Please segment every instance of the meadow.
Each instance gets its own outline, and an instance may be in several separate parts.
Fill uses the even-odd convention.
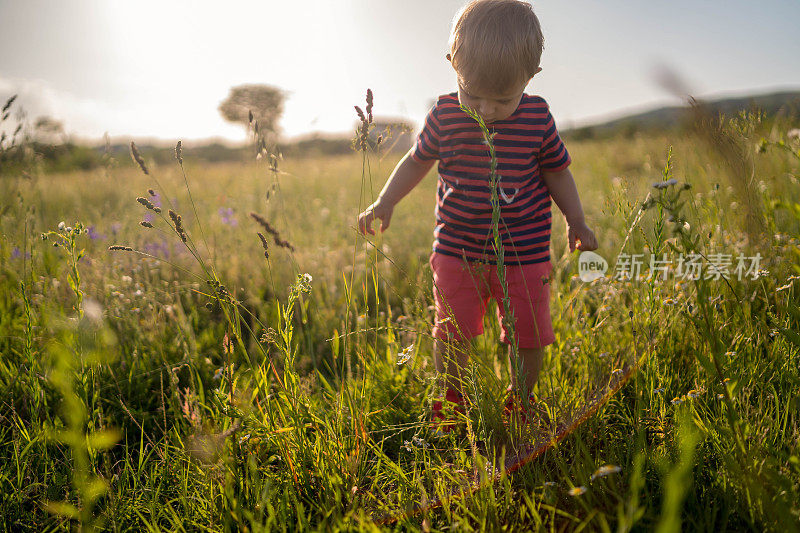
[[[438,388],[431,353],[432,300],[430,266],[435,180],[433,172],[398,206],[387,233],[366,239],[355,231],[356,215],[374,199],[400,155],[372,145],[358,146],[350,156],[279,158],[264,150],[244,164],[198,165],[177,146],[175,163],[154,165],[146,153],[91,171],[44,173],[35,166],[0,175],[0,513],[3,530],[222,531],[324,530],[791,531],[800,529],[800,146],[790,120],[745,114],[681,133],[567,141],[583,206],[609,267],[606,277],[587,283],[579,278],[578,253],[568,253],[563,218],[553,205],[551,308],[556,341],[548,350],[537,392],[553,421],[566,422],[621,368],[638,368],[620,390],[578,429],[518,471],[493,482],[480,446],[502,456],[531,438],[505,426],[500,414],[509,372],[494,313],[487,314],[486,333],[472,348],[466,386],[472,403],[465,429],[440,438],[429,429],[429,410]],[[422,507],[462,483],[478,483],[480,488],[428,510]],[[670,271],[648,277],[650,254],[670,260]],[[643,254],[641,271],[618,269],[633,254]],[[683,262],[691,256],[704,269],[694,277]]]

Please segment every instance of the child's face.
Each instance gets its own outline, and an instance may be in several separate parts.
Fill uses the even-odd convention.
[[[459,80],[458,87],[458,96],[460,104],[473,109],[477,111],[487,124],[493,122],[505,120],[516,111],[527,83],[520,86],[513,87],[501,93],[486,92],[481,90],[472,90],[468,92]]]

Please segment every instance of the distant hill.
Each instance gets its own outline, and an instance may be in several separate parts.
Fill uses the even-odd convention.
[[[687,117],[687,107],[675,106],[660,108],[640,113],[630,115],[598,124],[564,130],[564,136],[574,138],[588,138],[601,137],[618,134],[624,135],[636,132],[661,131],[676,129],[683,125]],[[800,116],[800,91],[788,91],[759,95],[753,95],[713,100],[703,100],[702,102],[712,114],[723,114],[729,117],[745,110],[759,109],[771,117],[779,112],[791,116]]]

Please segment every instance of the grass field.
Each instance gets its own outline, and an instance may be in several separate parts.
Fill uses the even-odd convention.
[[[399,156],[370,150],[346,156],[198,166],[188,157],[169,166],[119,166],[93,172],[0,174],[0,405],[0,513],[4,530],[307,530],[499,530],[503,529],[713,531],[800,530],[800,156],[798,140],[785,137],[791,124],[747,116],[693,134],[568,142],[584,210],[610,268],[606,278],[586,284],[578,278],[578,256],[567,251],[564,222],[554,205],[551,306],[556,342],[549,347],[537,392],[554,420],[570,420],[595,388],[617,369],[640,362],[640,370],[598,413],[564,440],[518,472],[431,511],[409,512],[459,483],[486,478],[486,465],[474,442],[508,453],[522,442],[499,417],[508,371],[493,314],[472,350],[467,387],[472,403],[467,431],[438,439],[428,427],[430,402],[438,393],[431,355],[432,295],[428,259],[432,237],[435,177],[433,173],[398,206],[388,232],[372,241],[356,235],[355,217],[377,194]],[[650,254],[666,254],[673,267],[694,253],[706,269],[719,253],[732,256],[728,279],[669,275],[667,279],[647,278]],[[645,254],[641,278],[613,279],[620,254]],[[737,258],[760,254],[760,262],[745,276],[736,276]],[[256,231],[268,242],[268,259]]]

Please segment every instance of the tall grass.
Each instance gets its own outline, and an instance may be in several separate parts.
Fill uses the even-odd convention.
[[[784,122],[749,116],[714,125],[731,152],[710,134],[687,139],[643,138],[572,143],[573,171],[603,255],[613,267],[620,253],[712,258],[716,254],[762,255],[760,268],[741,279],[609,278],[585,284],[578,279],[576,259],[567,254],[562,220],[553,220],[552,314],[556,340],[546,358],[538,389],[557,421],[569,422],[615,371],[640,362],[638,373],[593,417],[523,469],[431,510],[423,507],[459,486],[492,478],[477,443],[500,455],[514,452],[500,419],[500,396],[508,376],[496,323],[472,346],[468,379],[475,395],[468,434],[437,439],[428,428],[428,403],[436,376],[431,364],[429,251],[433,204],[431,177],[396,209],[392,231],[369,243],[354,231],[355,214],[375,195],[371,185],[395,163],[364,137],[358,156],[282,160],[256,139],[260,158],[247,166],[196,167],[177,150],[174,167],[157,166],[136,150],[138,169],[3,177],[0,255],[0,402],[0,512],[5,530],[95,529],[178,530],[374,529],[383,526],[417,530],[526,528],[611,530],[793,530],[800,518],[799,325],[800,156]],[[734,166],[721,162],[732,153],[745,158]]]

